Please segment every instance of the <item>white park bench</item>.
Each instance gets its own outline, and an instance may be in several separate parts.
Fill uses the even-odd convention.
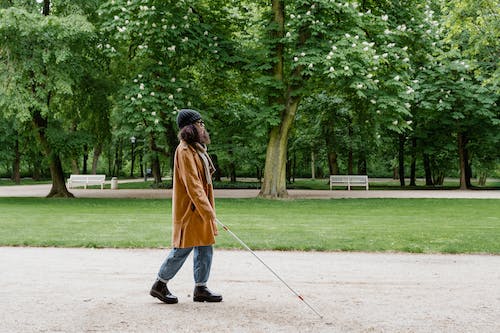
[[[71,174],[67,181],[67,187],[70,188],[75,187],[73,186],[83,185],[86,190],[88,185],[101,185],[101,189],[104,189],[105,177],[105,175],[97,174],[99,175],[91,175]]]
[[[330,175],[330,189],[331,191],[334,186],[347,186],[348,190],[350,190],[352,186],[364,186],[368,191],[369,187],[368,180],[368,176],[366,175]]]

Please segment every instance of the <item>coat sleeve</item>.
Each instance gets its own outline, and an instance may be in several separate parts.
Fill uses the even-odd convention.
[[[194,153],[189,149],[182,149],[178,155],[178,172],[188,195],[190,199],[194,204],[204,222],[211,223],[215,221],[216,217],[214,208],[211,204],[204,188],[203,171],[198,169]]]

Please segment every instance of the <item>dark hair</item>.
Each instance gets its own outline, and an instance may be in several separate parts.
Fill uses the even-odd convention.
[[[183,140],[187,143],[191,145],[197,142],[200,142],[200,137],[197,129],[194,124],[189,124],[191,125],[187,125],[180,129],[178,136],[179,140]]]

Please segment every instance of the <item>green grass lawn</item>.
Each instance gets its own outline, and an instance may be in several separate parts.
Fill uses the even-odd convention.
[[[427,253],[485,253],[500,254],[500,201],[493,199],[360,199],[304,200],[218,199],[216,203],[219,219],[224,223],[253,249],[340,251],[393,251]],[[11,246],[111,247],[170,247],[171,201],[166,199],[159,200],[143,199],[82,199],[0,198],[0,245]],[[227,233],[221,230],[216,242],[219,248],[240,248],[239,244]]]

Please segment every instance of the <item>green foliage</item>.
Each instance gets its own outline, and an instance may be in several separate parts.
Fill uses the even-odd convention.
[[[291,134],[289,151],[307,171],[312,150],[324,170],[328,164],[328,154],[337,153],[339,166],[345,170],[349,162],[365,161],[379,169],[391,172],[397,152],[397,138],[401,135],[417,141],[416,156],[429,155],[435,173],[455,174],[457,169],[456,132],[467,132],[469,140],[468,147],[474,173],[489,174],[499,167],[498,66],[499,0],[352,1],[302,0],[285,1],[284,31],[279,31],[277,24],[270,24],[273,13],[269,2],[220,0],[185,1],[161,0],[125,1],[70,0],[52,1],[48,17],[41,15],[42,3],[24,0],[0,1],[0,117],[6,119],[1,130],[0,154],[6,170],[12,166],[14,138],[18,136],[25,170],[40,163],[39,144],[32,144],[31,122],[34,112],[40,112],[48,120],[50,141],[56,152],[64,154],[67,169],[71,160],[78,160],[84,153],[106,151],[110,169],[131,155],[122,145],[134,135],[145,160],[160,151],[167,158],[177,143],[175,117],[180,108],[190,107],[202,111],[212,138],[211,152],[216,156],[223,176],[240,173],[260,173],[264,164],[266,145],[270,129],[281,125],[286,100],[301,101]],[[283,50],[283,81],[270,75],[279,49]]]

